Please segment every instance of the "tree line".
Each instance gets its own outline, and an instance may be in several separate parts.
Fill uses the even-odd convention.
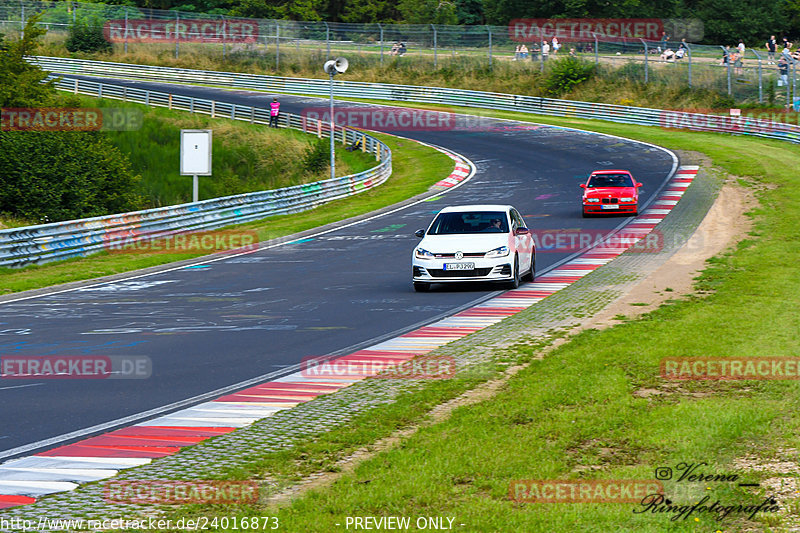
[[[110,0],[102,3],[128,5],[139,7],[260,18],[357,23],[396,23],[419,24],[488,25],[504,26],[515,18],[694,18],[702,21],[705,29],[703,42],[710,44],[727,44],[742,39],[750,46],[761,46],[771,34],[792,39],[800,35],[800,0],[780,0],[765,2],[758,0],[664,0],[657,2],[642,0],[627,0],[623,2],[610,2],[602,0],[543,0],[536,2],[525,0]]]

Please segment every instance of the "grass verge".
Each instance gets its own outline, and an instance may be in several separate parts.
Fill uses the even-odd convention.
[[[269,218],[256,222],[228,227],[256,231],[260,242],[299,232],[354,216],[364,214],[424,192],[437,181],[448,175],[452,170],[452,160],[436,150],[413,142],[386,135],[378,135],[393,151],[393,174],[383,185],[352,197],[335,201],[311,210],[296,214]],[[157,253],[123,254],[103,252],[90,256],[18,269],[0,268],[0,295],[121,273],[201,256],[203,254],[171,254]]]
[[[205,199],[278,188],[317,181],[328,178],[328,164],[320,169],[312,169],[305,161],[319,139],[311,135],[288,129],[278,130],[227,119],[213,119],[209,116],[113,100],[82,98],[80,104],[90,107],[134,109],[142,112],[142,126],[123,131],[107,131],[103,134],[128,157],[135,172],[141,175],[141,195],[146,202],[142,209],[191,202],[191,178],[179,174],[180,133],[181,129],[212,129],[214,142],[212,175],[200,179],[199,197]],[[372,168],[376,165],[375,158],[363,152],[350,152],[337,149],[337,174],[348,175]]]
[[[716,166],[757,188],[761,206],[752,213],[756,220],[752,234],[732,251],[713,258],[696,284],[706,296],[670,302],[638,319],[602,331],[588,330],[539,360],[541,346],[513,346],[507,357],[531,365],[510,380],[502,392],[490,401],[456,411],[450,420],[422,429],[396,447],[365,462],[327,489],[313,491],[283,508],[186,508],[173,516],[276,516],[285,531],[343,531],[347,517],[421,516],[454,518],[454,527],[466,531],[712,531],[771,530],[783,521],[773,512],[754,515],[728,505],[758,505],[771,493],[763,488],[744,488],[737,483],[763,483],[772,474],[753,468],[737,468],[735,459],[751,454],[751,465],[779,455],[780,446],[796,447],[800,423],[797,381],[715,381],[667,382],[659,377],[661,359],[679,356],[726,357],[800,356],[800,281],[795,260],[800,249],[800,204],[793,170],[800,164],[800,155],[793,146],[774,141],[564,119],[534,117],[536,121],[591,129],[661,144],[669,148],[699,150],[710,156]],[[708,496],[707,507],[717,500],[727,509],[719,512],[692,511],[679,507],[655,513],[638,503],[517,503],[508,497],[513,480],[594,479],[654,479],[655,468],[670,466],[677,477],[680,463],[698,463],[700,473],[738,474],[737,482],[664,482],[675,506],[690,506]],[[321,438],[316,458],[337,454],[336,441],[374,429],[371,439],[409,422],[387,405]],[[263,477],[278,469],[266,453],[262,469],[248,472]],[[528,116],[497,113],[505,117],[532,119]],[[777,503],[796,509],[792,500]],[[351,448],[355,439],[345,439]]]

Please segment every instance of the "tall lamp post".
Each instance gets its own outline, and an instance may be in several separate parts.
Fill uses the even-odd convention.
[[[335,147],[334,101],[333,80],[335,75],[343,73],[347,70],[349,64],[347,59],[341,57],[334,60],[325,61],[323,68],[325,72],[329,75],[330,83],[330,175],[331,179],[335,178]]]

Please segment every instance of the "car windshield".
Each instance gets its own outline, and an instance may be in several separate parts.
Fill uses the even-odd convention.
[[[599,175],[595,175],[591,176],[587,185],[589,188],[602,187],[633,187],[633,182],[631,176],[627,174],[603,174]]]
[[[482,212],[458,212],[440,213],[434,221],[428,234],[433,235],[458,234],[491,233],[505,233],[509,232],[506,213],[502,212]]]

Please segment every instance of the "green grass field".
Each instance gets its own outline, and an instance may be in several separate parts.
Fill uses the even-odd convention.
[[[753,468],[737,469],[733,460],[752,453],[758,462],[779,457],[778,447],[797,448],[800,428],[798,384],[794,381],[694,381],[671,386],[659,376],[659,363],[664,357],[800,356],[800,280],[796,259],[800,250],[800,201],[794,169],[800,164],[800,155],[794,146],[774,141],[582,121],[534,117],[538,121],[587,128],[658,143],[669,148],[700,151],[710,156],[715,166],[757,189],[761,206],[752,213],[756,223],[750,236],[733,251],[713,258],[696,285],[706,295],[668,303],[642,317],[602,331],[587,330],[539,360],[540,346],[516,345],[509,350],[508,360],[530,363],[491,400],[457,410],[449,420],[424,428],[395,447],[363,463],[329,488],[314,491],[281,508],[195,508],[177,510],[174,516],[204,515],[277,516],[284,531],[343,531],[348,516],[454,517],[455,529],[466,531],[780,531],[778,516],[762,512],[753,519],[732,508],[725,517],[696,511],[686,518],[676,512],[653,513],[635,503],[519,503],[508,498],[513,480],[616,479],[654,479],[654,469],[701,462],[703,473],[736,473],[741,483],[762,483],[771,475]],[[369,412],[345,427],[283,454],[265,454],[260,469],[238,471],[235,477],[294,476],[330,469],[335,459],[398,428],[423,419],[430,397],[448,398],[475,382],[454,380],[450,384],[434,383],[427,387],[418,408],[411,398]],[[705,496],[724,505],[757,505],[770,494],[765,488],[744,488],[730,482],[689,483],[664,485],[673,494],[674,504],[691,505]],[[633,395],[640,389],[656,389],[659,395]],[[778,501],[796,513],[796,500]]]

